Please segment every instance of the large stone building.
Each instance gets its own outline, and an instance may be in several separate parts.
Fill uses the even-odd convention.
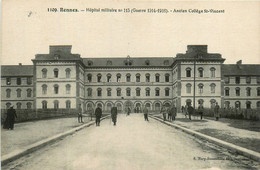
[[[138,57],[134,58],[129,56],[122,58],[83,58],[78,54],[72,54],[71,51],[72,46],[50,46],[50,50],[49,54],[37,54],[33,60],[33,65],[27,66],[20,65],[16,66],[2,66],[1,85],[1,108],[7,108],[13,103],[17,109],[29,109],[33,108],[39,110],[58,109],[76,110],[81,104],[84,110],[88,110],[99,105],[106,111],[109,111],[112,106],[117,106],[120,112],[129,107],[135,112],[140,112],[144,106],[149,107],[151,111],[159,111],[164,103],[167,107],[174,103],[179,109],[188,103],[194,104],[196,108],[200,102],[207,108],[213,108],[217,101],[222,107],[247,108],[260,108],[260,65],[244,65],[239,62],[233,65],[229,65],[223,64],[225,60],[220,54],[207,52],[207,45],[189,45],[185,54],[177,54],[176,57]]]

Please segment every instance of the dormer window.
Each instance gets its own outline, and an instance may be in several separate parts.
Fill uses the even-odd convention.
[[[169,65],[169,60],[164,60],[164,65]]]
[[[146,66],[150,65],[150,61],[148,60],[146,60],[145,63],[145,65],[148,65]]]
[[[92,61],[88,61],[88,66],[92,66],[93,64],[93,62]]]
[[[130,60],[130,56],[128,54],[126,61],[125,59],[124,63],[127,67],[128,65],[131,66],[133,62],[134,61]]]
[[[60,59],[60,55],[59,54],[55,54],[54,57],[55,60]]]
[[[107,65],[112,65],[112,61],[110,60],[108,60],[107,63]]]

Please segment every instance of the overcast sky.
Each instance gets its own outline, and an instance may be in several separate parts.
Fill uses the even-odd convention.
[[[49,52],[49,45],[72,45],[72,52],[79,54],[84,58],[91,57],[125,57],[129,55],[133,57],[175,57],[177,53],[185,53],[187,46],[196,44],[203,45],[208,45],[208,51],[211,53],[219,53],[226,59],[225,63],[232,64],[241,59],[246,64],[260,64],[260,2],[217,2],[213,3],[205,2],[152,2],[148,3],[140,2],[125,2],[121,1],[106,3],[79,0],[75,1],[69,1],[65,0],[60,3],[55,0],[51,1],[43,0],[3,0],[2,5],[2,57],[1,63],[4,65],[14,65],[20,63],[27,65],[32,64],[31,59],[35,58],[35,54],[43,54]],[[153,13],[99,13],[77,12],[73,13],[47,12],[47,8],[76,8],[83,11],[87,8],[107,8],[122,9],[127,8],[146,9],[151,8],[155,9],[162,8],[167,8],[168,10],[181,9],[185,10],[194,9],[202,10],[206,9],[225,10],[225,13],[220,13],[216,14],[210,13],[169,13],[165,14]]]

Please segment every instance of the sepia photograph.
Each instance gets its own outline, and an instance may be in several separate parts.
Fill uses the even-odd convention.
[[[260,169],[260,1],[168,1],[156,0],[150,1],[112,0],[104,1],[82,0],[25,0],[2,0],[1,5],[1,154],[1,169],[6,170],[120,170],[235,170]]]

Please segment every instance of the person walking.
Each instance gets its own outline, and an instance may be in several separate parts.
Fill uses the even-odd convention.
[[[168,115],[168,121],[171,121],[172,119],[172,115],[171,108],[170,106],[167,110],[166,108]]]
[[[186,104],[184,108],[185,119],[187,117],[188,113],[188,105]]]
[[[201,117],[201,121],[203,117],[204,108],[202,104],[200,104],[198,108],[198,112]]]
[[[2,128],[9,129],[13,130],[14,128],[15,118],[17,118],[16,112],[14,108],[13,109],[13,105],[11,105],[9,109],[7,111],[7,115],[6,120],[4,124],[4,127]]]
[[[82,109],[81,104],[79,104],[78,117],[78,123],[83,123],[82,117],[83,117]]]
[[[143,113],[144,111],[144,117],[145,121],[149,121],[148,118],[148,111],[147,107],[144,107]]]
[[[131,110],[129,106],[127,109],[127,115],[129,116],[131,112]]]
[[[111,110],[111,116],[112,122],[115,124],[113,124],[115,127],[117,120],[117,107],[112,107]]]
[[[190,105],[192,104],[189,105],[187,110],[188,110],[189,119],[191,120],[191,116],[194,112],[194,108]]]
[[[96,121],[96,126],[100,126],[100,121],[102,114],[102,110],[100,106],[98,106],[95,111]]]
[[[166,110],[165,105],[163,105],[161,111],[161,112],[163,115],[163,120],[166,121]]]
[[[92,107],[89,109],[90,119],[92,122],[92,118],[94,113],[94,109]]]
[[[219,119],[219,110],[220,108],[217,102],[216,101],[216,105],[214,109],[214,112],[216,119],[217,122]]]
[[[172,117],[172,121],[174,121],[177,115],[177,109],[173,103],[172,109],[171,107]]]

